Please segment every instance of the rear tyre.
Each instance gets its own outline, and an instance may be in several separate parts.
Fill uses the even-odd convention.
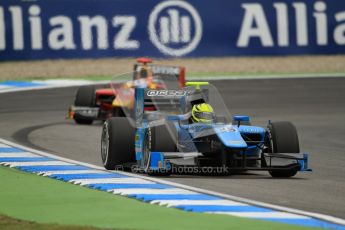
[[[135,129],[130,123],[129,119],[122,117],[109,118],[104,124],[102,129],[101,146],[101,156],[104,167],[109,170],[113,170],[117,165],[123,168],[125,164],[135,162],[135,147],[134,149],[135,141]]]
[[[114,107],[113,110],[112,114],[114,118],[115,117],[126,117],[126,116],[122,108],[120,107]]]
[[[295,127],[292,123],[288,122],[272,122],[268,127],[269,132],[271,136],[271,151],[274,155],[274,153],[299,153],[300,149],[299,148],[299,143],[297,131]],[[269,171],[270,175],[273,177],[286,177],[284,178],[295,176],[298,170],[294,169],[293,170],[281,171],[277,170],[273,170]]]
[[[74,120],[77,124],[86,125],[91,125],[93,123],[93,119],[87,119],[83,118],[76,114],[75,116],[74,114]]]
[[[146,138],[145,143],[145,147],[144,154],[146,154],[143,159],[146,159],[146,164],[149,164],[149,159],[148,152],[176,152],[177,150],[177,131],[175,125],[171,122],[168,121],[164,123],[164,124],[156,126],[150,127],[145,138]],[[168,176],[171,174],[171,170],[163,170],[161,171],[149,171],[148,174],[152,176]]]
[[[82,86],[78,88],[76,95],[74,104],[75,106],[90,107],[95,107],[96,102],[95,99],[95,86],[91,85],[89,86]],[[74,117],[75,122],[78,124],[86,124],[88,125],[93,123],[93,119],[89,119],[82,117],[78,116],[78,114],[77,113]]]

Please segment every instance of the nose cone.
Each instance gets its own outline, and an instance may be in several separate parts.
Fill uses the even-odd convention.
[[[233,148],[241,149],[246,148],[248,147],[246,142],[243,139],[240,133],[236,127],[229,125],[227,126],[219,127],[215,128],[216,133],[219,138],[226,147]]]

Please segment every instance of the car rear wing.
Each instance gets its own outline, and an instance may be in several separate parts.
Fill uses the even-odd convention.
[[[153,73],[155,77],[157,77],[163,81],[166,82],[176,82],[176,78],[178,80],[179,84],[179,88],[181,88],[185,87],[186,83],[185,76],[185,67],[169,66],[159,65],[147,64]],[[134,65],[134,73],[140,72],[142,65],[138,63]],[[133,80],[136,80],[136,75],[134,74],[133,76]]]
[[[152,107],[152,110],[158,110],[167,112],[168,111],[174,111],[177,109],[179,110],[181,106],[180,106],[182,98],[188,93],[184,90],[155,90],[147,89],[145,90],[144,99],[144,107],[148,112]]]
[[[208,101],[208,89],[196,89],[193,87],[187,87],[183,89],[158,89],[136,88],[135,91],[135,99],[136,113],[138,118],[142,117],[145,111],[156,111],[166,115],[182,115],[188,113],[191,109],[194,104],[202,103]]]
[[[187,91],[182,89],[178,90],[155,90],[143,88],[135,88],[135,119],[138,125],[142,123],[143,116],[145,111],[152,111],[161,112],[162,115],[165,114],[167,115],[172,114],[178,115],[183,113],[183,105],[184,99],[187,94]]]

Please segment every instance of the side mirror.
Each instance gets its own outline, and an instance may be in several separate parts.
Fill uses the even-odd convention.
[[[243,122],[250,122],[250,120],[249,116],[239,115],[235,115],[237,116],[233,116],[233,119],[236,123],[237,121],[237,126],[239,127],[242,121]]]

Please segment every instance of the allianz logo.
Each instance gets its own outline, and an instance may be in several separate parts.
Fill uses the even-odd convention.
[[[46,17],[42,17],[44,9],[33,3],[26,8],[16,4],[5,7],[0,5],[0,52],[4,50],[13,50],[13,51],[50,49],[54,51],[67,50],[115,50],[133,51],[141,49],[145,39],[150,40],[155,47],[163,54],[171,56],[185,56],[198,48],[201,39],[208,40],[207,34],[203,34],[203,21],[209,18],[202,18],[193,5],[186,1],[170,0],[158,2],[150,12],[147,24],[148,37],[138,37],[139,31],[138,21],[144,19],[136,17],[135,13],[126,15],[113,15],[112,19],[101,15],[80,15],[73,18],[67,15],[50,15]],[[339,45],[345,45],[345,11],[341,11],[333,15],[328,12],[327,2],[323,1],[317,1],[307,4],[301,1],[290,2],[278,1],[272,3],[272,7],[265,7],[261,4],[254,2],[242,3],[238,10],[243,9],[243,17],[239,20],[241,25],[233,25],[240,31],[220,31],[218,36],[233,34],[236,38],[234,45],[229,38],[228,47],[249,48],[258,40],[261,47],[286,47],[293,45],[304,47],[313,44],[320,46],[325,46],[331,43]],[[275,21],[269,21],[267,15],[275,15]],[[224,18],[224,23],[231,23],[231,14],[228,18]],[[112,30],[116,31],[114,36],[109,34]],[[229,9],[229,13],[238,9]],[[308,33],[310,29],[316,33]],[[43,24],[48,26],[43,28]]]
[[[4,12],[7,10],[0,6],[0,50],[11,49],[19,51],[29,48],[33,50],[41,50],[48,47],[53,50],[75,50],[79,48],[83,50],[89,50],[94,49],[94,44],[98,50],[108,50],[111,45],[114,50],[131,50],[140,48],[140,42],[131,36],[136,27],[137,17],[130,15],[114,15],[108,24],[108,19],[100,15],[93,16],[81,15],[76,18],[80,25],[73,23],[76,20],[66,15],[58,15],[45,18],[41,17],[42,11],[41,7],[37,5],[32,5],[28,8],[28,12],[24,14],[22,6],[13,5],[8,7],[8,12]],[[112,39],[108,36],[108,31],[112,27],[119,30]],[[26,37],[24,33],[30,35],[30,47],[24,47]],[[49,28],[42,28],[42,24],[48,24]],[[6,40],[7,37],[12,37],[12,43]],[[27,19],[23,19],[23,15],[28,15]],[[7,47],[8,44],[12,44],[12,47]],[[10,15],[10,17],[5,17],[5,14]],[[79,32],[79,36],[73,36]],[[11,32],[10,36],[5,33]],[[75,29],[80,27],[79,31]],[[44,34],[43,31],[49,31]],[[76,37],[81,39],[77,41]],[[30,25],[26,25],[27,21]],[[42,22],[46,20],[49,22]],[[6,26],[10,27],[8,30]]]
[[[167,11],[168,15],[169,16],[164,16],[160,18],[159,23],[160,33],[159,31],[159,36],[161,43],[165,44],[172,43],[186,43],[190,42],[191,38],[191,21],[190,17],[186,16],[184,16],[180,17],[179,12],[178,10],[174,9],[170,9]]]
[[[200,16],[194,7],[186,1],[163,1],[154,8],[149,17],[148,28],[150,39],[155,46],[164,54],[175,56],[182,56],[191,52],[197,47],[202,37],[202,21]]]
[[[59,15],[47,17],[42,17],[42,13],[43,9],[38,5],[33,4],[27,8],[17,5],[13,5],[6,8],[0,5],[0,50],[8,50],[21,51],[26,49],[37,50],[42,50],[48,48],[52,50],[73,50],[80,49],[85,51],[94,49],[101,50],[124,50],[131,51],[140,49],[141,41],[133,34],[138,28],[137,22],[140,20],[136,15],[115,15],[110,19],[100,15],[88,16],[90,15],[80,15],[76,18],[72,18],[66,15]],[[148,25],[149,38],[142,37],[141,39],[150,39],[155,47],[164,54],[174,56],[181,56],[193,51],[199,43],[202,33],[201,19],[197,12],[191,4],[183,1],[164,1],[157,4],[152,11],[149,18]],[[109,32],[112,28],[118,32],[112,37],[109,36]],[[173,47],[179,44],[183,44],[183,47]],[[183,15],[179,15],[181,10],[184,10]],[[43,25],[49,25],[48,28],[43,28]],[[167,13],[167,16],[161,15]]]
[[[265,10],[261,4],[257,3],[244,3],[241,6],[244,11],[244,17],[243,17],[239,35],[236,46],[244,48],[250,46],[250,42],[254,38],[258,39],[263,47],[272,47],[276,46],[281,47],[286,47],[295,44],[300,47],[307,46],[311,43],[315,43],[319,46],[324,46],[329,44],[332,39],[336,45],[345,45],[345,11],[339,12],[334,15],[327,13],[327,4],[323,1],[316,1],[313,3],[307,4],[301,1],[289,3],[280,1],[272,3],[275,13],[275,23],[269,23],[267,16],[267,9]],[[276,25],[276,33],[275,35],[272,29],[272,25]],[[314,34],[308,32],[310,28],[316,33]],[[308,14],[312,10],[312,17]],[[329,25],[336,25],[333,29]],[[290,37],[290,33],[295,35]],[[337,23],[328,23],[333,21]],[[293,14],[290,13],[292,8]]]

